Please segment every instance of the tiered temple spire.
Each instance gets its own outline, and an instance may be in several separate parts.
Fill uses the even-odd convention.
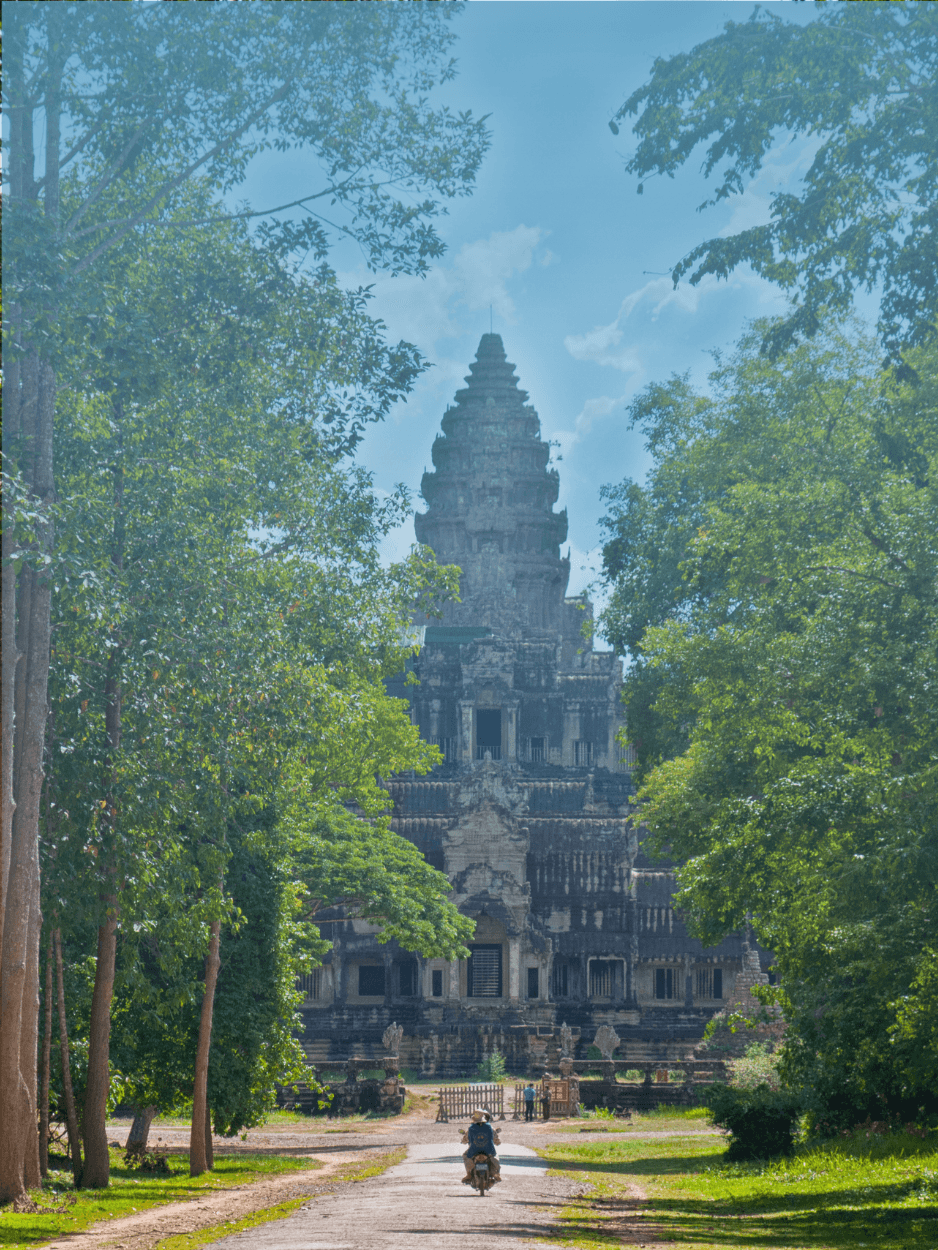
[[[486,625],[498,632],[525,629],[551,632],[561,629],[563,602],[569,575],[569,561],[560,557],[560,545],[567,536],[567,513],[552,510],[560,489],[557,470],[548,469],[549,447],[540,437],[540,421],[518,381],[498,334],[484,334],[464,388],[456,392],[455,405],[447,410],[431,454],[436,471],[423,474],[422,491],[428,510],[414,518],[418,540],[430,546],[441,561],[462,566],[461,603],[447,606],[446,625]]]

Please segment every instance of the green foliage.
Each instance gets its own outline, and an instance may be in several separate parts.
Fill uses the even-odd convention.
[[[771,362],[759,350],[768,327],[758,324],[711,376],[712,395],[692,410],[683,380],[646,395],[633,411],[658,451],[646,487],[632,489],[642,508],[613,512],[607,522],[616,542],[607,564],[614,587],[606,625],[618,645],[629,646],[640,610],[648,624],[633,648],[640,661],[629,692],[646,683],[644,708],[657,727],[647,740],[635,735],[644,773],[645,816],[657,848],[682,861],[678,901],[697,935],[708,944],[751,919],[761,941],[775,951],[782,984],[772,992],[791,1024],[780,1067],[786,1081],[809,1089],[826,1115],[841,1125],[890,1113],[912,1119],[938,1110],[928,1068],[911,1063],[895,1028],[900,1007],[911,1021],[930,981],[918,981],[921,953],[934,935],[938,852],[935,813],[936,672],[938,553],[934,542],[938,469],[938,354],[934,346],[910,355],[919,381],[910,386],[880,372],[875,353],[856,330],[827,332]],[[683,553],[667,593],[660,585],[655,533]],[[626,549],[632,563],[627,577],[615,573]]]
[[[507,1074],[504,1056],[496,1049],[484,1057],[477,1067],[477,1075],[481,1081],[493,1083],[500,1082],[506,1078]]]
[[[915,1083],[932,1088],[938,1087],[938,952],[927,946],[920,954],[908,993],[890,1007],[895,1013],[895,1022],[890,1031],[892,1043],[901,1056],[901,1062]]]
[[[753,1090],[761,1086],[774,1090],[780,1089],[781,1081],[778,1070],[778,1055],[765,1043],[754,1042],[746,1047],[743,1057],[728,1061],[727,1065],[731,1074],[729,1084],[735,1089]]]
[[[694,284],[710,273],[725,278],[737,265],[746,264],[793,295],[790,315],[764,328],[763,343],[776,352],[819,330],[825,309],[847,312],[855,289],[882,286],[880,334],[892,358],[934,338],[936,317],[935,218],[938,190],[938,103],[932,88],[938,69],[938,15],[931,4],[848,4],[820,6],[812,21],[799,25],[768,9],[756,8],[747,22],[726,22],[723,33],[684,53],[655,61],[650,80],[627,99],[615,115],[617,121],[639,114],[633,129],[639,141],[625,168],[639,178],[638,192],[650,176],[673,174],[705,143],[704,171],[720,183],[702,208],[743,192],[777,142],[789,135],[804,137],[817,147],[801,193],[774,192],[770,223],[700,243],[673,268],[674,285],[688,272]]]
[[[712,1123],[731,1134],[726,1158],[734,1161],[788,1155],[793,1151],[796,1122],[803,1110],[803,1104],[798,1097],[765,1084],[738,1087],[716,1084],[707,1089],[706,1100]]]

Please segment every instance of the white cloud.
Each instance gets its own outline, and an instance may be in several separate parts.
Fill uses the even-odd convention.
[[[547,436],[558,445],[556,459],[562,459],[591,432],[594,422],[622,409],[627,401],[627,395],[616,397],[602,396],[586,400],[580,412],[575,419],[572,429],[553,431]],[[561,481],[565,480],[561,474]]]
[[[371,312],[386,321],[391,338],[406,338],[438,358],[432,347],[440,339],[462,335],[464,328],[459,322],[459,309],[477,312],[490,307],[503,323],[513,324],[517,321],[515,305],[508,288],[511,280],[534,264],[549,265],[555,258],[547,249],[538,257],[538,245],[548,236],[546,230],[521,224],[510,231],[493,232],[486,238],[464,244],[448,265],[435,265],[423,279],[404,275],[394,278],[374,277],[363,272],[341,275],[343,285],[373,285]]]
[[[638,372],[641,366],[634,348],[620,346],[623,334],[619,323],[623,316],[623,309],[612,323],[596,327],[582,335],[569,335],[565,337],[564,344],[567,350],[574,359],[592,362],[613,367],[625,372]]]
[[[777,287],[744,268],[732,274],[728,280],[719,279],[711,274],[706,274],[698,284],[681,283],[675,288],[670,277],[657,277],[625,297],[614,320],[608,324],[596,326],[584,333],[567,335],[564,340],[565,348],[574,359],[612,367],[628,373],[640,373],[643,367],[638,347],[633,343],[623,342],[625,324],[639,308],[645,322],[656,322],[667,307],[673,306],[686,313],[693,315],[699,311],[701,303],[720,291],[749,289],[755,291],[762,303],[783,305],[784,297]]]

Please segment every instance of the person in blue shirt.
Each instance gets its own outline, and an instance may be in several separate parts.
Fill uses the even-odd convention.
[[[531,1121],[534,1119],[536,1095],[535,1085],[530,1081],[523,1090],[523,1098],[525,1106],[525,1121]]]
[[[500,1144],[500,1137],[489,1122],[492,1116],[485,1109],[479,1108],[472,1113],[470,1125],[462,1135],[461,1141],[468,1144],[468,1149],[464,1152],[463,1157],[466,1173],[462,1183],[469,1185],[475,1156],[484,1153],[490,1157],[493,1183],[500,1182],[500,1165],[496,1156],[496,1146]]]

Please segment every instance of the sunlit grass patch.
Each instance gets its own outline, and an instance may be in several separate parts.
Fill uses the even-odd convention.
[[[799,1149],[791,1159],[727,1164],[722,1146],[698,1137],[652,1141],[636,1139],[562,1144],[544,1148],[540,1153],[567,1176],[591,1185],[592,1195],[566,1212],[557,1235],[566,1244],[581,1247],[618,1246],[647,1230],[649,1245],[656,1239],[687,1247],[827,1248],[868,1247],[872,1250],[931,1250],[938,1244],[938,1138],[895,1133],[888,1137],[852,1138]],[[637,1207],[624,1201],[630,1182],[646,1190],[648,1202]]]
[[[85,1189],[74,1191],[70,1172],[51,1172],[42,1190],[32,1194],[39,1204],[50,1208],[61,1207],[71,1196],[76,1200],[63,1213],[49,1210],[33,1214],[17,1214],[9,1207],[0,1208],[0,1246],[5,1250],[36,1245],[66,1234],[78,1232],[99,1221],[118,1218],[190,1197],[195,1193],[235,1187],[281,1173],[318,1169],[323,1165],[314,1159],[245,1154],[216,1156],[214,1170],[197,1178],[188,1177],[188,1155],[174,1155],[169,1158],[170,1175],[145,1173],[125,1165],[123,1151],[111,1150],[111,1182],[107,1189]]]

